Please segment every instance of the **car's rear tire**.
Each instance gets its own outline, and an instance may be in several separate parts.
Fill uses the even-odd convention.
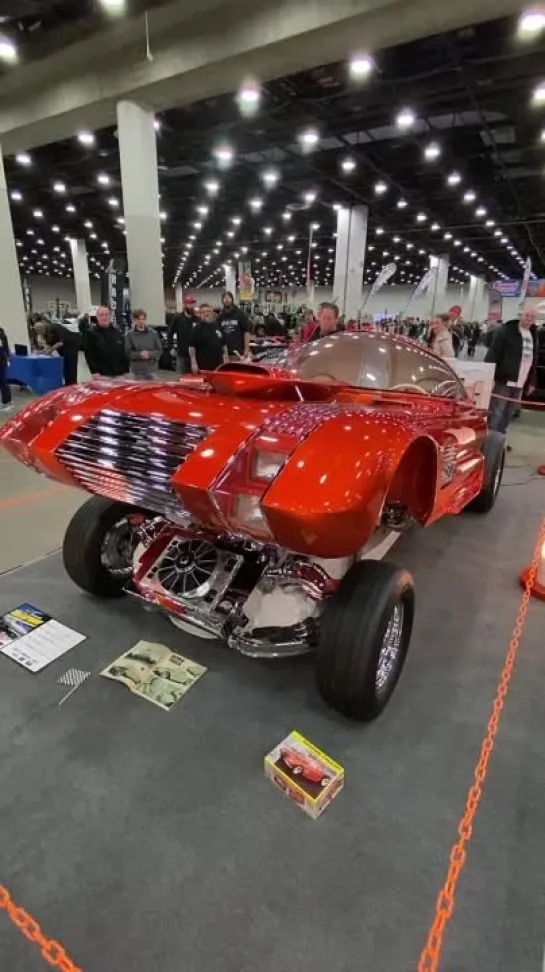
[[[371,721],[381,713],[391,697],[403,668],[411,637],[414,614],[414,586],[411,574],[384,561],[359,561],[351,567],[326,606],[322,617],[317,655],[316,672],[319,691],[327,704],[340,713],[354,720]]]
[[[142,511],[126,504],[95,496],[90,499],[80,507],[72,518],[66,531],[63,544],[63,559],[65,568],[70,578],[83,590],[97,597],[110,598],[122,596],[128,577],[122,570],[111,572],[104,563],[104,545],[114,528],[127,517],[140,514]]]
[[[485,514],[491,511],[495,504],[502,482],[505,463],[506,449],[506,436],[502,433],[490,430],[485,439],[482,450],[485,460],[485,468],[483,486],[480,493],[466,506],[467,511]]]

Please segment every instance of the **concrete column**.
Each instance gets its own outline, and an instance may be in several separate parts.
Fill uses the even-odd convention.
[[[340,209],[337,214],[337,229],[333,297],[338,303],[340,313],[349,318],[357,318],[362,302],[363,275],[366,251],[368,216],[368,206],[355,206]]]
[[[12,351],[15,344],[21,344],[28,347],[28,333],[23,295],[12,221],[2,152],[0,147],[0,291],[2,303],[2,315],[1,324],[5,331]]]
[[[87,254],[86,241],[82,239],[76,239],[70,238],[70,247],[72,258],[77,308],[80,313],[89,313],[91,306],[91,294],[89,274]]]
[[[449,309],[446,305],[446,294],[448,281],[449,259],[448,255],[441,255],[438,257],[430,256],[430,268],[438,268],[431,288],[432,298],[431,302],[430,315],[437,313],[446,313]]]
[[[478,278],[474,275],[470,275],[469,290],[466,303],[464,307],[464,316],[466,320],[470,322],[475,320],[476,301],[477,291],[477,286]]]
[[[175,305],[176,311],[180,312],[183,311],[183,290],[182,285],[178,283],[175,287]]]
[[[230,263],[226,263],[224,266],[225,274],[225,290],[232,293],[236,303],[236,268],[234,264]]]
[[[140,306],[147,311],[149,323],[153,325],[165,324],[165,300],[164,296],[156,141],[154,125],[154,114],[129,101],[122,101],[117,104],[118,131],[122,188],[127,247],[130,298],[132,310]]]
[[[485,277],[477,277],[475,317],[473,318],[481,323],[487,320],[490,300],[490,292],[486,285]]]

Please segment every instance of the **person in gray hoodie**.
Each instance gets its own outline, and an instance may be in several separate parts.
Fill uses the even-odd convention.
[[[158,334],[153,328],[148,326],[146,312],[142,309],[138,309],[133,312],[133,329],[128,332],[125,339],[125,349],[132,377],[138,380],[154,380],[157,371],[159,359],[162,352],[162,345]]]

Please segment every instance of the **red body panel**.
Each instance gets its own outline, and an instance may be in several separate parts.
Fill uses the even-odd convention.
[[[212,532],[242,532],[257,539],[268,539],[289,550],[321,557],[338,557],[353,554],[371,537],[386,503],[400,503],[423,525],[445,515],[457,513],[481,490],[484,464],[481,448],[486,429],[485,415],[467,401],[398,392],[375,392],[330,381],[303,381],[289,374],[257,367],[254,371],[218,372],[209,377],[211,384],[190,382],[147,385],[102,380],[53,393],[18,414],[0,431],[0,443],[13,455],[54,479],[78,486],[77,465],[69,471],[56,451],[105,409],[117,414],[150,418],[150,422],[189,423],[204,430],[205,437],[173,472],[171,486],[183,507]],[[235,506],[240,494],[260,504],[262,523],[241,525],[230,512],[229,493]],[[267,482],[252,474],[255,451],[282,455],[284,464]],[[108,477],[104,475],[104,487],[96,490],[108,496]]]

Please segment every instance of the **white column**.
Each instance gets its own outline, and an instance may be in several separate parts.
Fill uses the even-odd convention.
[[[86,241],[83,239],[76,239],[70,238],[70,247],[72,258],[76,296],[77,309],[81,314],[90,312],[91,306],[91,294],[87,254]]]
[[[449,309],[446,305],[446,294],[448,281],[449,261],[448,255],[441,255],[438,257],[430,256],[430,268],[437,268],[435,279],[430,288],[432,295],[430,311],[430,315],[437,313],[446,313]]]
[[[338,304],[340,312],[348,318],[356,318],[362,303],[363,274],[365,261],[368,219],[368,206],[355,206],[339,209],[337,216],[337,229],[333,297]]]
[[[1,315],[1,325],[5,330],[11,349],[17,344],[28,346],[28,333],[24,302],[12,221],[2,152],[0,147],[0,291],[2,304]]]
[[[156,139],[153,113],[131,102],[123,101],[117,104],[117,113],[121,176],[127,246],[130,297],[132,309],[140,307],[146,310],[150,324],[155,325],[165,324],[165,300],[164,296]]]
[[[475,320],[477,290],[478,278],[474,275],[470,275],[469,291],[466,305],[464,309],[464,316],[467,321],[471,322]]]
[[[175,287],[175,305],[176,311],[181,312],[183,309],[183,290],[182,285],[178,283]]]
[[[481,323],[487,320],[490,300],[490,292],[486,285],[485,277],[478,277],[477,280],[476,303],[475,320]]]
[[[236,303],[236,268],[234,264],[230,263],[226,263],[224,266],[225,274],[225,290],[233,294],[233,297]]]

